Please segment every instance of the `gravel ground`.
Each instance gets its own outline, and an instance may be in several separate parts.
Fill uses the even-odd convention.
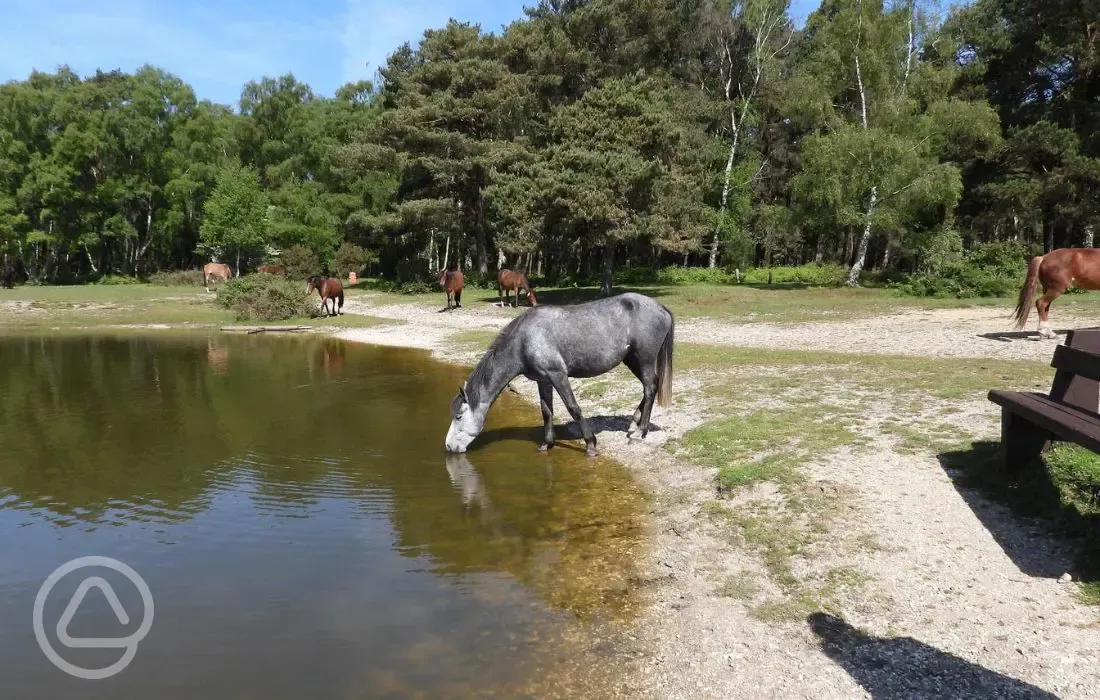
[[[668,409],[654,408],[655,429],[644,444],[628,445],[622,432],[600,432],[599,448],[629,466],[657,496],[652,519],[651,553],[644,567],[654,601],[643,621],[621,642],[639,650],[630,660],[628,696],[663,698],[934,698],[1100,698],[1100,613],[1076,600],[1074,586],[1058,580],[1072,566],[1065,544],[977,495],[957,489],[934,455],[900,453],[889,436],[877,436],[869,447],[838,450],[802,467],[808,480],[851,492],[853,505],[834,528],[838,545],[818,553],[829,564],[854,568],[871,578],[858,600],[848,600],[839,616],[817,613],[795,622],[766,622],[751,616],[745,603],[716,594],[717,581],[732,572],[763,571],[757,555],[709,528],[699,512],[714,496],[713,471],[677,461],[659,446],[707,419],[697,402],[680,401]],[[783,348],[857,353],[1048,360],[1057,341],[1034,341],[1034,317],[1027,334],[994,335],[1012,331],[1007,308],[910,312],[866,320],[800,324],[688,322],[677,325],[677,341],[775,349]],[[339,334],[348,340],[433,349],[443,359],[464,362],[477,360],[447,348],[446,338],[456,331],[499,329],[516,312],[484,305],[444,313],[416,304],[374,306],[369,297],[357,297],[345,309],[408,322],[399,326],[346,330]],[[640,389],[627,374],[602,399],[580,398],[587,416],[634,407]],[[996,406],[976,400],[957,407],[975,437],[997,440]],[[873,537],[879,546],[854,553],[838,542],[858,536]],[[681,397],[692,393],[691,379],[677,375],[673,392]],[[1094,325],[1091,320],[1060,317],[1056,328]],[[527,397],[535,397],[534,384],[518,379],[513,386]]]

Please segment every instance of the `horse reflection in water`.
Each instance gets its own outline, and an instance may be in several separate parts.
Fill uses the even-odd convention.
[[[227,348],[215,342],[212,338],[208,338],[207,345],[207,360],[214,373],[219,374],[228,372],[229,368],[229,353]]]
[[[464,453],[451,453],[446,455],[445,462],[446,469],[452,484],[459,493],[464,507],[468,514],[475,504],[479,510],[482,522],[496,522],[495,512],[487,490],[479,473]]]

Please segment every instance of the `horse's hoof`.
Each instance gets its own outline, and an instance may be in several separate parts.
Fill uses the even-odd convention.
[[[598,456],[597,450],[594,448],[588,448],[585,453],[586,457],[594,457]]]
[[[537,448],[539,452],[545,452],[549,451],[552,446],[552,444],[548,443],[543,443]]]

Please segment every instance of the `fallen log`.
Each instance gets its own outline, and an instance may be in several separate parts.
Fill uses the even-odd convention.
[[[226,326],[219,330],[226,332],[245,333],[250,334],[266,332],[293,332],[311,330],[311,326]]]

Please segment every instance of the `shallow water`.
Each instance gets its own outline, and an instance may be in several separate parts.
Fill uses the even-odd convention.
[[[630,622],[639,604],[630,582],[641,550],[644,498],[623,468],[565,445],[538,455],[539,413],[506,392],[492,409],[486,431],[466,456],[446,457],[442,448],[451,400],[467,371],[432,361],[426,354],[303,337],[141,335],[0,339],[0,696],[16,698],[301,698],[603,695],[616,684],[614,650],[598,642],[603,629]],[[50,663],[36,641],[31,615],[38,589],[57,566],[87,554],[112,557],[131,567],[146,581],[155,602],[153,623],[128,667],[104,681],[75,679]],[[67,627],[72,637],[124,637],[138,628],[144,616],[139,589],[116,571],[99,567],[65,575],[47,597],[42,616],[46,637],[66,662],[101,669],[123,656],[119,649],[67,648],[57,638],[58,621],[83,578],[95,574],[108,582],[131,619],[120,623],[102,591],[92,588]]]

